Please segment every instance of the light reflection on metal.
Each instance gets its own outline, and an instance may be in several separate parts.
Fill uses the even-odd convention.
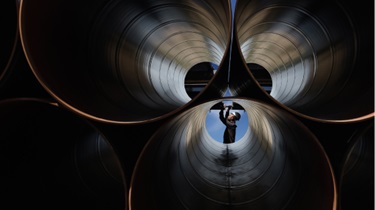
[[[0,21],[2,29],[0,41],[1,50],[0,53],[0,88],[6,81],[8,76],[12,70],[12,68],[15,63],[17,59],[17,56],[20,51],[19,40],[18,26],[17,22],[18,18],[18,9],[19,5],[17,1],[2,1],[0,4],[0,10],[2,14],[7,14],[2,17]]]
[[[37,1],[22,1],[20,18],[21,38],[25,53],[35,75],[45,88],[62,104],[78,113],[92,119],[116,123],[127,123],[147,121],[161,117],[176,110],[191,101],[184,88],[184,80],[188,70],[196,64],[203,62],[221,63],[229,45],[231,21],[230,11],[228,1],[212,1],[194,0],[173,2],[165,0],[157,1],[140,0],[132,1],[91,1],[87,2],[35,0]]]
[[[312,119],[321,127],[325,128],[327,122],[348,124],[373,118],[373,33],[370,13],[349,7],[328,1],[266,1],[253,1],[237,0],[233,50],[232,55],[228,54],[230,35],[230,17],[228,1],[222,0],[150,1],[142,0],[134,1],[106,0],[84,1],[56,1],[34,0],[22,2],[20,24],[21,40],[31,68],[41,84],[56,100],[53,106],[62,105],[87,118],[107,123],[109,128],[113,123],[128,124],[139,123],[140,128],[151,121],[169,120],[151,140],[141,155],[133,177],[129,203],[132,210],[154,209],[160,207],[166,209],[211,207],[215,209],[238,209],[245,208],[272,209],[276,206],[304,209],[308,202],[310,208],[323,209],[336,209],[336,189],[329,161],[316,139],[304,126],[282,110],[285,108],[308,122]],[[226,146],[211,139],[205,128],[204,117],[209,109],[226,90],[228,72],[226,66],[230,66],[230,92],[240,99],[235,99],[246,109],[250,120],[249,128],[241,141]],[[191,100],[186,94],[183,81],[189,68],[203,62],[220,64],[216,74],[201,94]],[[272,91],[269,96],[266,91],[261,89],[247,67],[248,63],[258,64],[267,69],[272,77]],[[131,130],[130,125],[125,125],[124,130]],[[133,145],[140,147],[141,143],[134,141]]]
[[[210,108],[221,100],[210,101],[192,108],[176,116],[160,128],[151,139],[144,149],[138,160],[131,183],[130,206],[131,210],[152,209],[246,209],[325,209],[329,210],[336,209],[336,186],[329,160],[321,146],[312,133],[290,114],[261,102],[245,99],[233,98],[233,101],[244,107],[249,119],[249,127],[247,132],[241,140],[232,144],[223,144],[213,140],[206,130],[205,123],[206,115]]]
[[[364,24],[373,19],[371,13],[365,16],[361,8],[356,9],[345,4],[334,1],[301,1],[297,0],[287,1],[274,0],[265,2],[259,1],[238,0],[235,15],[235,28],[236,34],[235,38],[238,42],[240,51],[245,63],[255,63],[268,70],[272,78],[272,89],[270,96],[284,106],[303,116],[320,120],[332,121],[359,120],[363,117],[369,118],[374,116],[373,102],[374,98],[373,67],[373,48],[366,47],[373,42],[373,37],[369,36],[366,28],[374,26],[370,23]],[[240,84],[230,84],[238,96],[243,96],[248,90]],[[232,74],[238,74],[235,68]]]
[[[374,205],[373,201],[374,197],[374,125],[372,121],[371,124],[363,129],[360,129],[350,140],[346,152],[343,156],[339,180],[340,180],[339,191],[341,196],[339,203],[342,210],[351,209],[364,209],[373,207]]]

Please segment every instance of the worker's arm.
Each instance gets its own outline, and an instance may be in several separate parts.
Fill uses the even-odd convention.
[[[219,113],[219,117],[223,124],[226,125],[227,125],[227,120],[226,120],[229,115],[230,110],[232,107],[233,106],[225,106],[225,105],[224,103]],[[227,111],[226,112],[224,117],[224,111],[226,107],[227,107]]]

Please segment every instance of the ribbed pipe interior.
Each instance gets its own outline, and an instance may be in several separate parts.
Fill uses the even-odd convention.
[[[369,209],[374,207],[374,135],[374,126],[373,121],[369,126],[364,129],[362,129],[351,139],[346,152],[343,157],[342,166],[340,176],[340,205],[342,210],[351,209]]]
[[[18,210],[25,209],[39,209],[46,210],[55,209],[59,210],[68,209],[119,210],[124,210],[127,205],[127,188],[121,164],[109,141],[94,127],[87,121],[80,118],[48,101],[37,99],[11,99],[0,102],[0,163],[2,167],[1,181],[2,207]]]
[[[224,0],[216,1],[195,0],[183,1],[160,0],[156,1],[147,0],[125,1],[118,0],[74,1],[57,1],[37,0],[35,1],[22,1],[20,21],[22,42],[29,62],[35,74],[44,87],[63,104],[77,112],[93,119],[115,122],[134,122],[150,120],[171,112],[191,101],[185,90],[184,79],[189,69],[198,63],[207,62],[220,64],[229,45],[231,21],[229,2]]]
[[[192,108],[174,118],[159,129],[146,146],[139,158],[132,178],[129,203],[131,210],[158,209],[260,209],[336,209],[336,189],[331,167],[328,158],[316,138],[301,123],[285,112],[260,102],[246,99],[232,99],[244,108],[249,118],[249,125],[246,133],[241,140],[231,144],[223,144],[214,140],[208,133],[205,122],[206,115],[211,107],[221,101],[217,100],[205,103]]]
[[[362,10],[353,8],[338,1],[280,0],[262,1],[237,0],[235,16],[235,28],[241,52],[245,62],[258,64],[264,68],[270,73],[272,80],[272,89],[269,95],[283,105],[305,116],[326,120],[349,120],[373,116],[374,85],[373,80],[373,48],[367,46],[373,46],[373,24],[367,21],[373,21],[373,15]]]

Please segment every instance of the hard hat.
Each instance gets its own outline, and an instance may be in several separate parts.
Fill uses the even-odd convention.
[[[235,116],[238,121],[241,117],[240,113],[236,112],[232,112],[231,114]]]

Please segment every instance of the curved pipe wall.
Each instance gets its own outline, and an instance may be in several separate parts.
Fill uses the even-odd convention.
[[[121,165],[114,150],[102,134],[88,122],[60,108],[50,102],[37,99],[11,99],[0,102],[0,162],[2,166],[1,180],[2,206],[14,209],[27,209],[31,208],[46,209],[67,209],[124,210],[127,205],[127,191]]]
[[[50,97],[35,78],[35,77],[31,70],[23,52],[19,33],[18,20],[20,1],[18,0],[7,0],[1,2],[0,10],[2,15],[0,20],[2,29],[0,41],[1,50],[0,51],[0,99],[3,99],[11,97],[39,97],[50,98]]]
[[[0,103],[1,159],[7,173],[2,176],[5,199],[10,204],[16,203],[21,210],[31,205],[50,210],[50,206],[39,206],[48,200],[50,204],[62,203],[61,210],[74,205],[78,209],[124,209],[128,204],[132,210],[157,209],[275,209],[336,209],[336,184],[328,158],[316,137],[291,115],[283,111],[284,107],[307,122],[311,119],[318,120],[317,127],[329,128],[325,122],[350,122],[373,117],[373,31],[369,29],[373,11],[367,12],[368,7],[356,10],[348,5],[331,1],[253,1],[237,0],[233,36],[231,37],[231,18],[229,0],[188,0],[184,1],[160,0],[123,1],[119,0],[72,1],[55,1],[35,0],[21,2],[19,28],[23,48],[33,73],[41,84],[61,106],[91,120],[97,120],[112,128],[113,123],[126,124],[116,128],[127,131],[138,125],[141,132],[153,132],[160,124],[165,123],[150,140],[139,157],[134,171],[127,204],[122,171],[110,145],[96,129],[61,110],[54,104],[37,101]],[[250,120],[247,132],[241,140],[233,144],[224,145],[213,140],[206,131],[205,120],[208,111],[226,91],[228,71],[227,66],[231,67],[229,74],[230,90],[235,96],[234,101],[244,107]],[[190,99],[184,90],[183,79],[190,67],[201,62],[221,64],[214,78],[197,98]],[[246,63],[258,63],[271,73],[273,88],[270,95],[261,90]],[[340,183],[340,192],[350,189],[351,177],[344,177],[345,183]],[[144,145],[137,137],[129,145]],[[358,153],[367,156],[372,153],[362,150]],[[31,192],[26,196],[19,191]],[[150,129],[141,126],[151,124]],[[353,158],[355,153],[350,153],[348,157]],[[109,159],[102,160],[103,155]]]
[[[373,105],[374,96],[373,69],[373,38],[373,24],[364,24],[373,21],[373,11],[363,11],[363,7],[350,6],[338,1],[313,1],[287,0],[257,1],[237,0],[235,16],[235,32],[241,54],[244,63],[254,63],[263,67],[270,73],[272,80],[272,88],[270,96],[285,107],[305,117],[328,121],[342,121],[359,120],[365,118],[370,118],[374,116]],[[233,88],[239,97],[248,90],[240,86],[243,84],[233,84]]]
[[[373,123],[360,131],[350,139],[350,143],[343,160],[340,175],[340,205],[342,210],[359,209],[372,209],[374,206],[374,167],[374,126]]]
[[[196,64],[203,62],[221,63],[229,44],[231,21],[230,8],[227,1],[190,0],[177,2],[168,0],[153,1],[147,0],[125,1],[115,0],[79,1],[57,1],[37,0],[37,1],[21,1],[20,22],[21,38],[25,53],[34,73],[43,86],[62,104],[88,118],[115,123],[139,122],[155,119],[172,112],[186,104],[192,99],[187,95],[184,85],[184,80],[188,70]]]
[[[216,141],[208,134],[205,125],[206,116],[211,107],[220,101],[212,101],[196,106],[177,116],[160,128],[151,139],[140,156],[132,178],[129,203],[132,210],[155,209],[266,209],[336,209],[336,188],[332,170],[327,156],[314,135],[292,116],[276,108],[257,101],[236,98],[232,100],[244,107],[249,119],[249,126],[247,132],[241,140],[232,144],[223,144]]]
[[[0,88],[6,80],[17,56],[17,52],[20,52],[19,45],[19,41],[18,22],[17,24],[18,16],[18,9],[19,5],[18,1],[14,0],[8,0],[0,2],[1,14],[7,14],[0,19],[1,23],[2,31],[2,36],[0,40],[1,51],[0,52]]]

